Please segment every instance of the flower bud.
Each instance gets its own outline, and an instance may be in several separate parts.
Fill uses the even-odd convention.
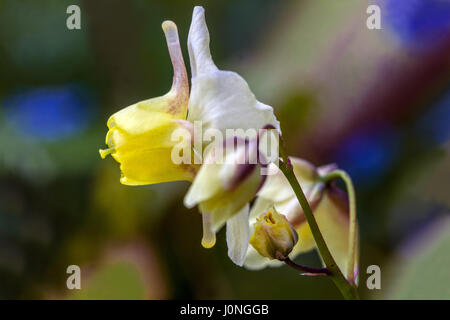
[[[267,213],[257,219],[256,223],[254,225],[254,232],[249,242],[256,250],[259,254],[270,259],[285,260],[299,239],[296,231],[290,224],[284,215],[280,214],[272,207]]]

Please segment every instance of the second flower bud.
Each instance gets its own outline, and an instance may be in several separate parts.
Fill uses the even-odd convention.
[[[259,254],[270,259],[285,260],[296,244],[298,240],[298,236],[296,231],[290,224],[284,215],[280,214],[272,207],[269,211],[257,219],[256,223],[254,225],[254,232],[250,239],[250,243]]]

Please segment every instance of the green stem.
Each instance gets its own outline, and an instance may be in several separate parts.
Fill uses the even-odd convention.
[[[354,187],[352,181],[350,177],[345,171],[341,170],[335,170],[324,177],[325,182],[335,179],[340,178],[345,182],[347,191],[349,198],[349,208],[350,214],[349,221],[350,219],[348,246],[349,250],[348,257],[347,274],[347,278],[351,283],[355,283],[355,261],[357,258],[357,238],[358,234],[357,229],[356,204],[356,200]]]
[[[282,147],[280,145],[280,151],[283,161],[279,163],[279,167],[289,182],[303,210],[307,221],[310,228],[320,254],[326,266],[330,272],[330,276],[333,281],[344,297],[346,299],[359,299],[356,287],[348,282],[342,273],[331,254],[321,233],[308,202],[295,175],[286,155]]]

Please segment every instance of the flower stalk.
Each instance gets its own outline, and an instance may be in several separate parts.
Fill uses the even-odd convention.
[[[329,272],[329,276],[340,291],[346,300],[352,300],[359,299],[358,293],[354,284],[347,281],[338,266],[330,252],[318,226],[308,202],[302,189],[294,173],[292,166],[289,165],[289,160],[281,144],[280,147],[280,152],[282,160],[279,164],[279,167],[287,179],[293,190],[304,212],[307,221],[310,228],[320,254]]]
[[[330,275],[330,271],[326,268],[316,268],[300,265],[295,263],[287,257],[284,261],[286,264],[295,269],[304,272],[301,274],[306,275],[321,275],[325,276]]]

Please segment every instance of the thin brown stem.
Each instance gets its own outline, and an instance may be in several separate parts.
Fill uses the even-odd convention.
[[[315,268],[301,265],[297,264],[288,258],[287,258],[282,261],[284,262],[291,267],[302,272],[313,275],[320,275],[327,276],[331,274],[331,272],[326,268]]]

